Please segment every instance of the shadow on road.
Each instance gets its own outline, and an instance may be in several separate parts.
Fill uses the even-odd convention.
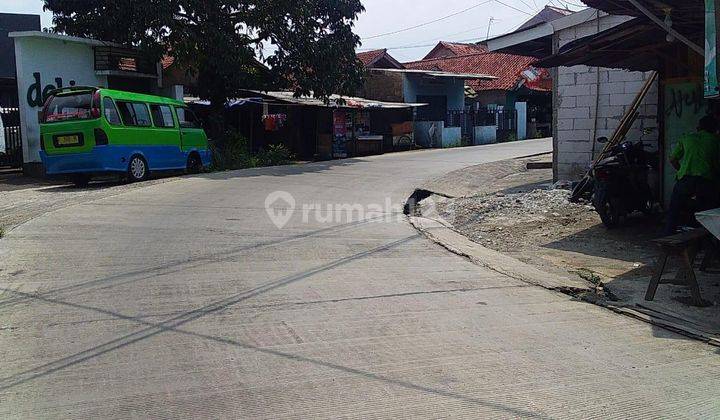
[[[161,274],[165,275],[183,271],[211,262],[217,262],[229,259],[239,253],[269,247],[328,233],[337,233],[352,229],[365,224],[373,222],[382,218],[376,218],[357,221],[335,226],[320,229],[288,237],[255,244],[236,247],[219,252],[196,256],[192,258],[173,261],[153,267],[147,267],[98,279],[86,281],[36,294],[29,294],[24,297],[20,296],[0,301],[0,310],[40,298],[45,298],[59,293],[72,292],[77,296],[90,292],[94,286],[104,289],[148,279]],[[140,275],[141,277],[133,278]]]

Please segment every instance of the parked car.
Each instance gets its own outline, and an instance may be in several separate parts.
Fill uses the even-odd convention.
[[[93,87],[71,87],[51,91],[40,114],[41,156],[47,174],[70,176],[76,185],[86,185],[93,176],[111,173],[125,175],[129,181],[141,181],[148,178],[150,171],[159,171],[184,169],[192,173],[199,172],[210,164],[211,160],[207,137],[194,113],[183,102],[164,97]]]

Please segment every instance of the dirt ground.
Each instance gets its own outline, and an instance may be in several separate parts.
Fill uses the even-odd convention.
[[[598,286],[608,304],[629,307],[651,316],[661,316],[692,327],[714,337],[720,334],[720,270],[711,270],[707,273],[697,273],[703,296],[709,306],[701,308],[689,306],[689,292],[682,286],[661,285],[653,302],[644,301],[644,295],[658,255],[658,250],[650,240],[661,236],[662,214],[646,217],[638,214],[628,219],[622,227],[611,230],[605,228],[589,203],[572,204],[568,200],[570,191],[552,187],[552,169],[526,170],[526,163],[534,161],[549,161],[549,155],[527,159],[499,162],[489,167],[477,166],[456,174],[451,174],[435,183],[441,194],[451,196],[436,203],[438,214],[458,232],[484,246],[501,252],[551,273],[576,275]],[[668,275],[672,275],[679,262],[670,261]],[[481,186],[471,185],[467,179],[482,180]],[[715,262],[714,266],[720,268],[720,262]]]

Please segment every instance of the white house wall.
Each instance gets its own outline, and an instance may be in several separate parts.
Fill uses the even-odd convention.
[[[649,75],[648,73],[584,66],[558,67],[554,93],[555,122],[554,127],[557,178],[563,180],[575,180],[584,174],[594,157],[602,150],[602,145],[594,144],[597,137],[610,137],[619,124],[625,112],[632,103]],[[639,108],[640,116],[628,134],[628,139],[635,141],[641,140],[652,145],[651,148],[657,149],[657,112],[658,96],[657,81]],[[598,33],[598,22],[596,18],[576,26],[567,28],[555,33],[554,45],[557,49],[574,40]],[[629,19],[621,16],[601,16],[599,30],[604,31]],[[652,129],[651,133],[643,135],[643,129]]]
[[[39,154],[40,149],[38,115],[41,108],[43,92],[62,86],[81,85],[107,87],[107,77],[96,75],[94,69],[94,51],[92,46],[84,44],[53,39],[34,37],[19,37],[14,40],[15,44],[20,115],[23,145],[23,156],[25,164],[36,164],[41,162]]]

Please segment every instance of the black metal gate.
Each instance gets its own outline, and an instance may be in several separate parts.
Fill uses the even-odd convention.
[[[22,141],[20,125],[20,116],[18,108],[0,108],[0,117],[2,121],[5,145],[5,153],[0,148],[0,166],[21,167],[23,162],[22,147]]]
[[[475,127],[488,126],[496,126],[498,141],[507,141],[514,140],[517,127],[517,111],[513,108],[508,109],[492,107],[483,107],[475,110],[452,110],[448,112],[445,121],[445,127],[460,127],[463,139],[466,144],[474,144],[475,140]]]

